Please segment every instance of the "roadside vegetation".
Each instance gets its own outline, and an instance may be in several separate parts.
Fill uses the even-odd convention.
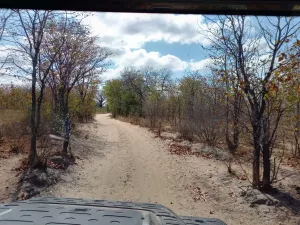
[[[251,157],[252,164],[251,183],[254,188],[270,192],[273,183],[277,182],[278,171],[283,160],[287,160],[289,164],[299,167],[300,150],[299,146],[300,134],[300,110],[300,82],[299,77],[300,41],[298,40],[299,22],[292,18],[275,17],[269,18],[250,18],[246,16],[218,16],[213,18],[207,17],[207,26],[199,28],[210,42],[210,74],[202,74],[198,71],[188,71],[179,79],[173,78],[170,68],[159,69],[126,67],[120,74],[120,78],[107,81],[104,87],[108,108],[113,117],[121,116],[131,118],[133,122],[156,130],[159,137],[164,130],[171,130],[178,133],[181,138],[196,142],[201,142],[213,147],[219,147],[229,152],[231,156],[227,161],[228,173],[234,173],[231,165],[239,155],[244,154]]]
[[[0,114],[1,118],[0,127],[1,149],[4,155],[22,152],[28,154],[19,169],[23,173],[21,177],[18,198],[24,199],[36,194],[37,190],[33,189],[30,185],[41,187],[53,182],[55,172],[50,169],[64,169],[75,160],[71,152],[70,135],[75,122],[84,122],[92,120],[96,112],[96,97],[98,90],[99,76],[105,69],[108,64],[109,52],[97,44],[97,38],[90,33],[90,28],[82,22],[83,15],[78,13],[31,10],[2,10],[1,37],[1,44],[8,46],[5,50],[6,55],[1,63],[2,75],[6,78],[19,78],[17,84],[2,84],[0,88]]]

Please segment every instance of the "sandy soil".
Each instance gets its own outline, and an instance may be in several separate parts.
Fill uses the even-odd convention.
[[[0,179],[0,203],[6,203],[11,201],[12,194],[16,191],[16,187],[18,182],[19,177],[17,176],[18,174],[15,169],[20,166],[20,161],[24,156],[20,155],[12,155],[9,157],[5,159],[1,159],[0,162],[0,168],[1,172]]]
[[[169,141],[165,141],[155,137],[148,129],[112,119],[106,114],[98,114],[95,122],[82,125],[78,128],[81,134],[72,141],[72,149],[78,158],[75,166],[71,166],[63,176],[61,181],[46,191],[43,195],[84,198],[160,203],[170,208],[177,214],[194,216],[213,217],[221,219],[230,225],[241,224],[245,225],[262,224],[296,224],[299,218],[283,207],[267,206],[250,207],[249,203],[239,194],[243,189],[247,189],[248,183],[228,175],[224,164],[214,159],[209,159],[193,156],[179,156],[170,154],[168,150]]]

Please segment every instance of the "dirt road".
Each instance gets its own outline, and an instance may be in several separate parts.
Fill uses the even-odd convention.
[[[108,114],[98,114],[95,122],[82,125],[79,129],[82,137],[74,140],[72,146],[74,153],[78,156],[77,165],[70,167],[69,171],[63,176],[63,180],[43,194],[48,195],[82,198],[102,199],[159,203],[168,207],[178,214],[220,218],[229,224],[277,224],[280,219],[278,214],[270,212],[266,207],[267,212],[261,212],[262,208],[258,209],[252,208],[243,203],[237,192],[239,188],[231,182],[232,178],[228,177],[225,166],[219,161],[191,156],[183,157],[172,155],[167,151],[168,143],[157,138],[145,128],[112,119]],[[281,224],[291,224],[290,222]]]
[[[11,155],[10,157],[2,159],[0,159],[0,168],[1,172],[0,181],[0,203],[4,203],[8,202],[12,200],[12,197],[16,190],[18,179],[17,174],[18,176],[18,173],[15,169],[20,166],[20,160],[25,156],[19,155]]]

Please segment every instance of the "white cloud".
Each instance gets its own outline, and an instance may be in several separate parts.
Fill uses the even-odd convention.
[[[190,69],[193,70],[198,70],[203,73],[206,73],[210,71],[209,67],[208,66],[213,63],[211,59],[210,58],[206,58],[206,59],[201,60],[197,62],[196,63],[193,59],[193,61],[190,61],[189,66]]]
[[[208,42],[203,35],[199,31],[198,27],[203,26],[204,20],[202,15],[183,15],[161,14],[152,14],[106,13],[96,13],[93,15],[88,17],[84,20],[86,24],[90,25],[92,28],[93,34],[99,36],[99,43],[105,46],[116,46],[128,48],[140,48],[144,43],[152,41],[164,41],[168,43],[177,43],[186,44],[195,43],[208,44]]]
[[[127,51],[127,52],[124,56],[117,59],[116,58],[116,63],[120,66],[126,67],[127,66],[135,66],[140,68],[151,67],[158,69],[165,68],[169,68],[173,70],[174,71],[182,70],[186,68],[188,64],[184,61],[173,55],[162,55],[161,56],[159,52],[147,52],[147,51],[143,49],[139,49],[137,50]]]
[[[162,55],[158,52],[151,51],[149,52],[142,48],[145,43],[150,42],[162,41],[168,43],[188,44],[197,43],[205,45],[209,44],[206,38],[199,31],[199,25],[204,27],[204,17],[200,15],[183,15],[161,14],[145,14],[123,13],[95,13],[84,20],[92,29],[92,34],[99,37],[98,41],[100,45],[109,49],[114,54],[111,58],[114,64],[115,69],[108,69],[102,76],[103,79],[116,78],[125,67],[134,66],[138,68],[152,67],[156,69],[168,68],[175,72],[185,71],[187,68],[194,69],[198,69],[204,72],[208,69],[205,66],[208,61],[202,61],[198,62],[194,61],[188,62],[170,54]]]
[[[172,70],[173,72],[185,70],[188,66],[188,63],[173,55],[162,55],[158,52],[148,52],[143,49],[139,49],[135,50],[127,50],[122,56],[114,57],[115,69],[108,69],[102,76],[103,79],[115,78],[119,76],[121,71],[126,67],[133,66],[142,69],[142,68],[151,67],[157,69],[168,68]]]
[[[209,72],[209,68],[207,66],[211,63],[211,59],[206,59],[198,61],[192,60],[188,62],[181,59],[173,55],[162,55],[158,52],[148,52],[143,49],[139,49],[135,50],[129,50],[122,56],[115,59],[115,69],[109,69],[102,75],[102,79],[106,80],[109,79],[116,78],[120,76],[122,70],[126,67],[135,66],[133,67],[142,68],[151,67],[157,69],[168,68],[175,72],[183,72],[187,69],[194,70],[199,70],[201,74],[205,74]]]
[[[117,78],[119,77],[123,68],[121,67],[116,67],[118,68],[109,69],[100,76],[103,81],[104,81]]]

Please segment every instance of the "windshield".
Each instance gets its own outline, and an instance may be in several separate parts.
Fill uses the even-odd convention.
[[[300,208],[300,82],[299,67],[300,51],[299,28],[300,22],[299,17],[227,15],[191,15],[169,14],[115,13],[1,9],[0,14],[0,158],[2,170],[0,180],[0,198],[3,203],[40,196],[77,198],[162,204],[179,215],[219,218],[229,224],[298,224]]]

